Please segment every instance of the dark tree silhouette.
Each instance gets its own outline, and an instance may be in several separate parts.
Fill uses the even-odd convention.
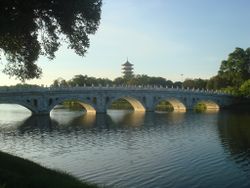
[[[66,41],[68,47],[74,50],[77,55],[84,56],[89,45],[89,40],[88,35],[95,33],[100,23],[100,19],[102,0],[0,0],[0,55],[3,53],[7,60],[7,63],[3,72],[10,76],[14,76],[23,81],[27,79],[40,78],[42,71],[37,65],[36,62],[40,55],[46,56],[50,59],[55,58],[55,53],[58,49],[62,41]]]

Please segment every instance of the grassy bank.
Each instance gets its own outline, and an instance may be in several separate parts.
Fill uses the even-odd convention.
[[[28,160],[27,160],[14,156],[1,152],[0,153],[0,188],[58,188],[93,188],[98,187],[95,185],[91,185],[83,182],[77,179],[70,175],[60,172],[48,169]]]

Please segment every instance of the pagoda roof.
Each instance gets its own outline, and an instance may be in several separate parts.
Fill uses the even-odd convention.
[[[131,64],[128,60],[123,64],[121,65],[125,66],[133,66],[133,64]]]

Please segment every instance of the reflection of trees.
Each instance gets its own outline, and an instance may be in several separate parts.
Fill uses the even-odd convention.
[[[249,114],[241,114],[223,113],[219,115],[218,124],[218,128],[220,136],[223,146],[227,148],[234,158],[238,158],[240,155],[240,159],[248,158],[249,161],[250,159],[250,125],[249,127],[250,118]]]

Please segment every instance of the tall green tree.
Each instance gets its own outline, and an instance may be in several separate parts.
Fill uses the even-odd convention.
[[[58,49],[62,40],[68,44],[68,47],[74,50],[77,55],[84,56],[89,45],[89,40],[88,35],[95,33],[100,23],[100,19],[102,0],[0,0],[0,54],[4,54],[7,60],[7,63],[4,70],[5,73],[11,76],[15,76],[23,81],[27,79],[38,78],[41,76],[42,70],[37,66],[36,62],[40,55],[46,56],[50,59],[55,58],[55,53]]]
[[[231,53],[230,53],[227,60],[222,61],[218,75],[228,83],[228,86],[234,86],[238,87],[245,81],[249,79],[250,79],[250,48],[248,48],[245,50],[241,48],[237,48]]]

